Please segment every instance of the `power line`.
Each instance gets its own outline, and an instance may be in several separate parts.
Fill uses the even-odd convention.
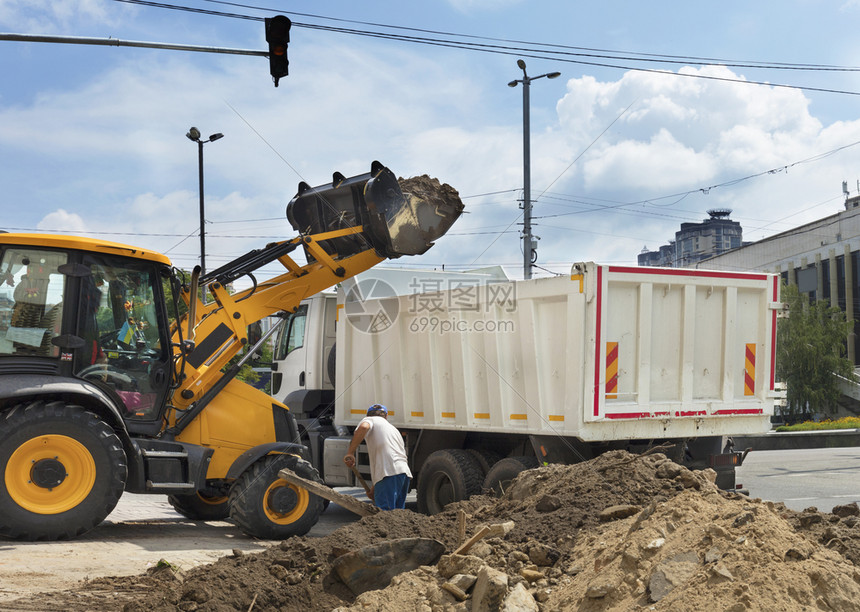
[[[669,71],[662,69],[623,65],[577,59],[585,57],[619,61],[649,62],[663,64],[722,65],[728,67],[741,67],[770,70],[853,72],[860,71],[858,67],[810,64],[769,63],[759,62],[743,63],[711,60],[707,58],[642,54],[643,58],[633,57],[638,54],[613,55],[606,51],[591,53],[552,50],[544,48],[519,47],[423,37],[299,22],[292,21],[293,27],[303,28],[427,45],[569,63],[598,67],[663,74],[674,76],[753,85],[856,96],[860,96],[860,92],[827,88],[787,84],[708,75]],[[151,0],[114,0],[119,2],[194,13],[256,21],[264,21],[262,17],[155,2]],[[374,24],[374,26],[395,29],[410,29],[405,27]],[[468,37],[442,31],[441,35],[451,37]],[[241,5],[256,10],[277,11],[273,9]],[[505,39],[488,39],[508,43]],[[313,18],[334,19],[314,15]],[[560,45],[551,45],[556,48],[565,48]],[[542,45],[539,43],[524,43],[531,45]],[[357,23],[365,26],[365,21]]]
[[[583,55],[599,57],[611,57],[617,59],[630,59],[634,61],[665,61],[669,63],[679,63],[704,65],[719,64],[724,66],[782,69],[840,71],[860,71],[860,67],[820,64],[777,62],[763,62],[751,60],[732,60],[721,58],[645,53],[604,49],[491,37],[396,25],[332,17],[322,15],[289,11],[289,14],[337,22],[448,36],[542,47],[574,50],[588,53]],[[277,12],[283,9],[243,4],[221,0],[202,0],[211,3],[270,12]]]

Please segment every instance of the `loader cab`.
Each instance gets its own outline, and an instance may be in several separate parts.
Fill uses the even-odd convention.
[[[163,256],[150,254],[97,241],[54,236],[2,234],[0,238],[0,376],[24,372],[48,377],[46,383],[58,378],[82,380],[96,387],[113,400],[114,409],[127,423],[130,430],[145,433],[158,431],[170,386],[171,354],[162,277],[169,269]]]

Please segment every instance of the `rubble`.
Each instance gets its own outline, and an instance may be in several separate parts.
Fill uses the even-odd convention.
[[[263,553],[235,555],[177,576],[154,573],[131,579],[95,580],[72,593],[50,595],[51,609],[147,611],[296,610],[425,610],[431,612],[476,612],[480,610],[547,611],[574,609],[584,612],[643,610],[708,610],[736,612],[766,610],[855,610],[860,594],[860,512],[855,503],[835,508],[832,515],[811,508],[799,514],[777,504],[717,490],[710,470],[695,472],[679,466],[660,453],[639,457],[614,450],[591,461],[571,466],[549,465],[520,474],[502,499],[479,496],[450,506],[443,513],[428,517],[402,509],[366,517],[323,538],[293,538]],[[354,594],[338,577],[334,560],[346,553],[402,538],[427,538],[439,541],[447,551],[437,561],[395,575],[386,588]],[[462,511],[466,516],[466,540],[475,540],[462,554],[451,554],[465,544],[458,528]],[[103,596],[87,596],[114,588],[115,597],[107,606]]]

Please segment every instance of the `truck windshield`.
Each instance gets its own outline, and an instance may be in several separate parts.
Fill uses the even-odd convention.
[[[291,315],[279,334],[277,344],[275,351],[274,360],[279,360],[283,359],[292,351],[304,345],[304,339],[308,308],[309,307],[305,304],[299,306],[297,311]]]

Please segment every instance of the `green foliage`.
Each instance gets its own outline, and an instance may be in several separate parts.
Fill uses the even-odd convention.
[[[822,300],[812,303],[793,286],[783,287],[783,301],[788,305],[788,317],[779,319],[778,330],[776,372],[777,378],[787,383],[787,414],[829,410],[840,396],[835,374],[854,380],[853,363],[845,357],[847,339],[851,326],[840,309],[832,307]]]
[[[848,429],[860,429],[860,417],[845,417],[835,421],[827,420],[819,422],[808,421],[794,425],[786,426],[781,426],[775,429],[778,432],[808,431],[818,431]]]

